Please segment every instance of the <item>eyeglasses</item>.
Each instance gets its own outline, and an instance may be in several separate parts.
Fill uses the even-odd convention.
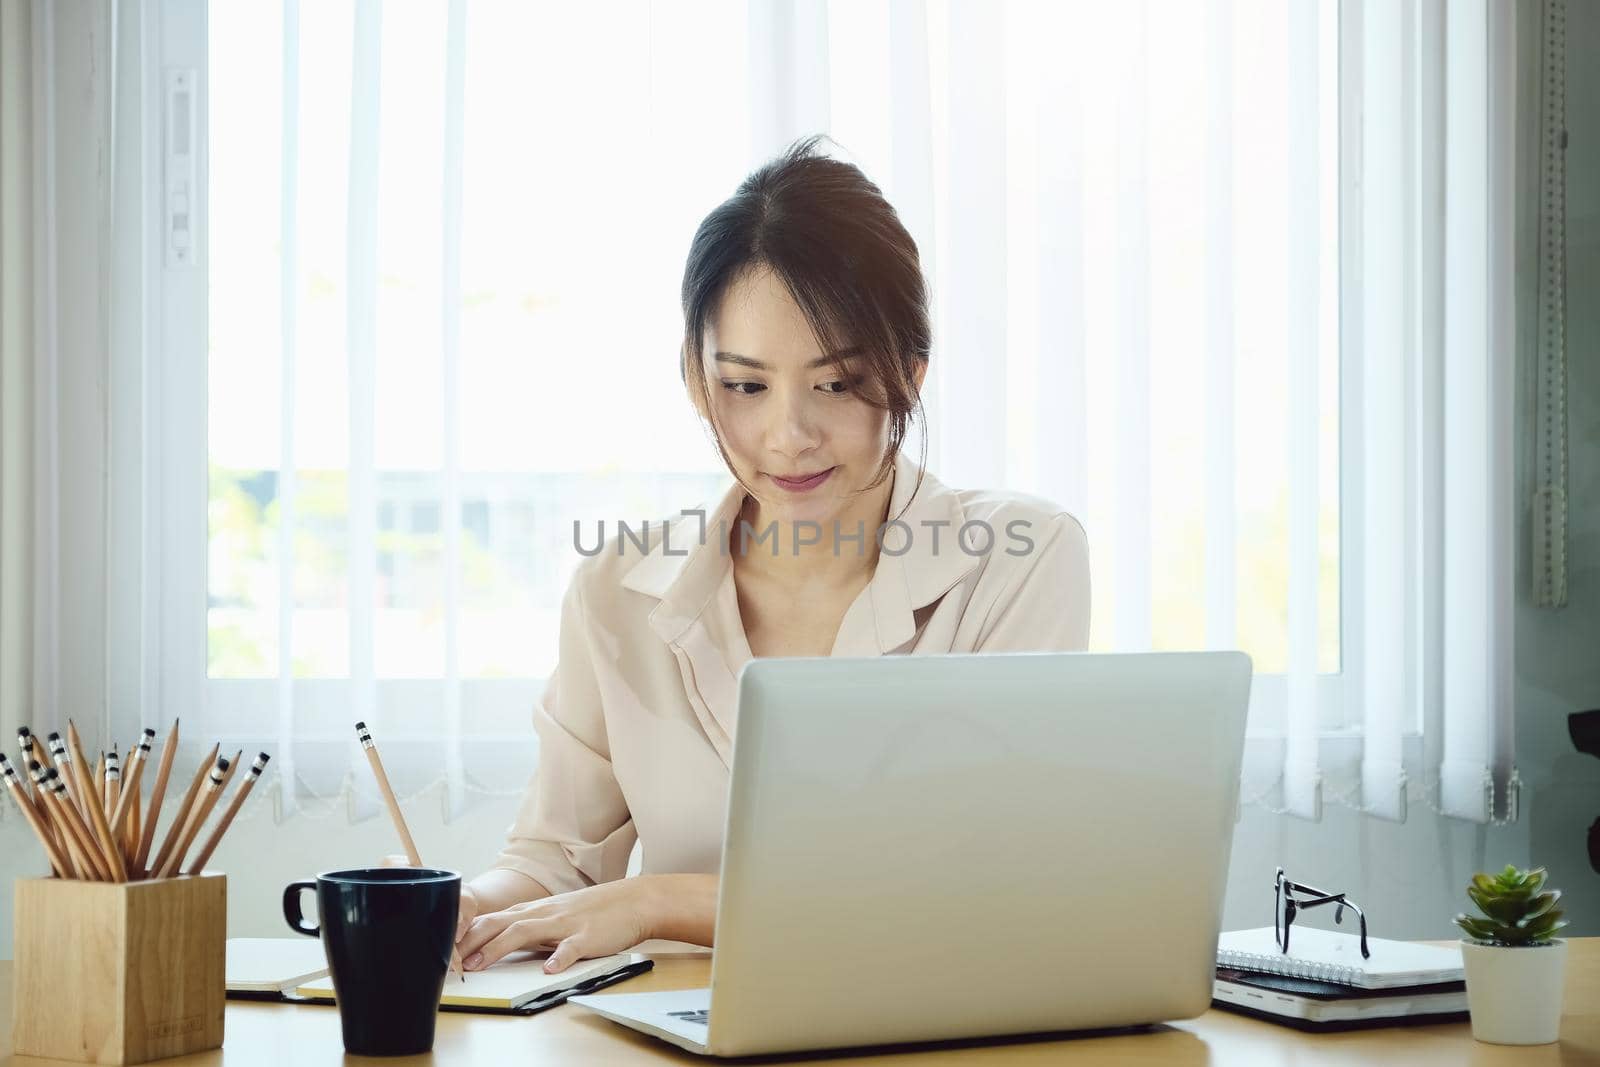
[[[1331,903],[1335,905],[1334,921],[1341,924],[1344,909],[1348,908],[1358,916],[1359,924],[1360,950],[1363,958],[1370,958],[1367,940],[1367,927],[1363,911],[1343,893],[1331,893],[1287,879],[1281,867],[1276,869],[1274,924],[1275,941],[1286,955],[1289,951],[1290,929],[1299,911]],[[1305,894],[1296,900],[1295,893]]]

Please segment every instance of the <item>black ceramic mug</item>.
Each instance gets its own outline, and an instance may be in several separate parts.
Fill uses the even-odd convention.
[[[283,891],[284,916],[293,930],[322,940],[329,965],[347,1053],[368,1055],[400,1055],[427,1052],[433,1044],[438,1006],[453,946],[462,876],[456,872],[423,868],[363,868],[321,873],[315,881],[294,882]],[[321,927],[308,923],[302,912],[302,890],[316,890]]]

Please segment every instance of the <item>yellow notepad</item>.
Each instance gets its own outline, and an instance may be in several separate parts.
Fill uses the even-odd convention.
[[[626,953],[578,961],[559,974],[546,974],[542,967],[549,953],[517,952],[484,971],[467,972],[464,982],[452,976],[446,978],[441,1006],[510,1011],[518,1009],[550,992],[569,988],[589,978],[617,970],[638,958]],[[295,995],[306,999],[333,1000],[334,994],[331,978],[325,975],[296,987]]]

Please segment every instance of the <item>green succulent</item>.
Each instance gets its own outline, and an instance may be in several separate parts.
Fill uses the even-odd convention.
[[[1509,865],[1497,875],[1476,874],[1467,888],[1467,894],[1483,913],[1483,917],[1458,914],[1453,921],[1475,941],[1512,946],[1528,946],[1548,943],[1553,935],[1568,924],[1562,920],[1562,911],[1556,905],[1562,895],[1559,890],[1542,891],[1548,872],[1542,867],[1524,871]]]

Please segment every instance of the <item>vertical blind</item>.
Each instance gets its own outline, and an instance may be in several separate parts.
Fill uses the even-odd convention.
[[[1408,797],[1480,822],[1512,814],[1509,678],[1509,172],[1509,113],[1496,96],[1511,74],[1485,0],[1209,0],[1205,3],[728,2],[713,4],[280,3],[212,6],[206,44],[209,261],[190,327],[210,378],[199,411],[175,388],[166,415],[197,420],[209,443],[209,532],[198,554],[169,544],[162,581],[205,565],[204,599],[172,596],[151,667],[181,680],[207,664],[185,731],[275,743],[284,802],[364,783],[349,723],[373,722],[403,792],[443,779],[453,804],[516,787],[535,759],[526,712],[555,647],[549,620],[572,563],[571,520],[661,517],[717,491],[721,472],[676,380],[677,285],[692,228],[748,171],[796,137],[824,131],[883,188],[921,248],[937,316],[926,442],[931,470],[950,485],[1024,488],[1062,502],[1090,533],[1095,649],[1242,647],[1256,660],[1246,800],[1313,818],[1327,799],[1403,819]],[[603,39],[614,58],[602,70],[578,61]]]

